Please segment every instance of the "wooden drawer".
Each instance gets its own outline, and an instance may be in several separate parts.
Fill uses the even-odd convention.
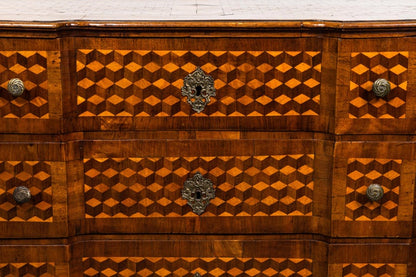
[[[57,42],[46,41],[38,39],[5,39],[1,41],[0,58],[0,132],[29,133],[55,133],[59,132],[60,128],[59,120],[62,116],[61,89],[61,74],[60,67],[61,53],[59,50]],[[12,96],[7,89],[9,81],[14,78],[19,78],[24,84],[25,89],[22,95],[17,97]]]
[[[403,133],[414,133],[416,129],[414,122],[415,114],[416,97],[413,92],[415,83],[412,79],[414,72],[414,54],[413,39],[405,38],[398,39],[349,39],[341,41],[339,47],[340,51],[338,55],[338,78],[336,124],[336,133],[366,133],[370,134]],[[374,94],[372,86],[375,81],[380,78],[388,80],[391,87],[390,93],[384,97],[378,97]]]
[[[67,199],[66,176],[66,168],[65,163],[59,155],[59,144],[10,144],[4,143],[0,145],[0,215],[0,237],[4,238],[19,237],[29,237],[33,238],[46,237],[55,237],[67,235]],[[31,197],[29,201],[19,205],[12,196],[17,186],[26,186],[30,191]]]
[[[151,129],[155,130],[178,129],[250,129],[303,130],[327,130],[329,122],[328,94],[322,95],[323,87],[322,82],[328,75],[322,61],[328,59],[324,53],[321,39],[229,38],[202,38],[140,39],[75,39],[75,48],[73,55],[77,63],[72,65],[76,77],[70,93],[77,92],[72,101],[77,113],[77,126],[72,126],[77,130]],[[216,95],[201,113],[195,112],[181,93],[185,77],[194,71],[198,66],[214,80]]]
[[[360,243],[357,241],[350,241],[337,244],[336,243],[329,246],[329,259],[328,276],[346,276],[367,277],[385,276],[398,277],[413,276],[410,267],[412,261],[408,259],[412,249],[409,244],[404,242],[398,243],[387,243],[373,242],[369,241]]]
[[[4,244],[0,245],[0,276],[15,277],[25,276],[44,277],[50,277],[54,276],[65,277],[69,276],[69,262],[68,247],[64,245],[39,245],[38,242],[28,240],[24,245],[14,242],[10,244]]]
[[[82,242],[74,247],[74,257],[78,263],[82,263],[82,267],[78,267],[73,276],[99,276],[103,274],[110,276],[194,276],[197,272],[202,276],[291,276],[295,277],[318,276],[326,276],[325,261],[321,260],[325,251],[323,244],[310,241],[264,241],[260,240],[252,241],[228,240],[224,241],[218,240],[204,240],[203,238],[195,240],[181,240],[182,236],[174,241],[160,240],[143,240],[139,241],[127,240],[120,240],[117,245],[111,241],[98,241]],[[256,247],[263,247],[264,251],[258,251]]]
[[[327,172],[323,167],[330,167],[330,162],[325,153],[326,142],[315,142],[311,140],[233,140],[229,141],[215,140],[196,141],[192,140],[174,141],[159,141],[131,140],[129,141],[86,141],[83,146],[83,160],[76,166],[81,170],[74,197],[78,202],[72,201],[74,207],[69,210],[78,210],[78,218],[82,223],[81,232],[92,233],[148,233],[150,229],[155,233],[267,233],[328,232],[328,213],[326,201],[328,185]],[[196,214],[183,198],[181,192],[187,179],[193,177],[196,172],[211,180],[215,188],[215,196],[201,215]]]
[[[334,236],[361,237],[382,237],[386,236],[403,237],[410,237],[412,231],[415,169],[414,143],[374,142],[338,142],[335,146],[335,159],[334,163],[332,215],[333,223],[333,228],[332,232]],[[377,202],[369,200],[366,194],[367,189],[370,184],[380,184],[385,192],[383,198]]]

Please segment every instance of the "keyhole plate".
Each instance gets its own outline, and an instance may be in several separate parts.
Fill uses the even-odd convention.
[[[192,207],[193,212],[199,215],[203,213],[208,205],[211,199],[215,199],[215,190],[211,181],[207,178],[203,177],[201,173],[197,172],[193,177],[185,181],[184,186],[182,190],[182,198],[186,199],[188,204]]]
[[[210,97],[216,96],[216,91],[214,87],[214,79],[210,76],[205,74],[205,73],[202,69],[198,67],[195,71],[191,73],[184,78],[184,84],[181,91],[183,96],[187,96],[188,105],[189,103],[193,110],[199,113],[205,109],[206,105],[210,103]]]

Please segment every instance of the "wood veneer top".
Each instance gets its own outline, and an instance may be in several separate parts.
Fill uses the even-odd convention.
[[[125,0],[121,1],[107,0],[94,1],[76,0],[56,0],[44,1],[22,0],[18,2],[5,0],[0,0],[1,7],[0,14],[0,21],[40,21],[44,22],[74,20],[127,21],[214,20],[319,20],[342,21],[370,21],[411,20],[416,19],[416,2],[409,0],[404,0],[397,2],[386,0],[371,1],[367,0],[299,0],[295,1],[281,0],[149,0]]]

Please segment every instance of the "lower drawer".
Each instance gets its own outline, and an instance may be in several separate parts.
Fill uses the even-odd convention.
[[[69,276],[69,247],[65,245],[59,245],[52,242],[48,245],[32,244],[31,246],[32,241],[26,241],[21,243],[9,245],[0,244],[0,276],[9,277],[50,277],[54,276],[63,277]]]
[[[76,244],[74,248],[74,260],[77,264],[76,270],[72,273],[76,276],[194,276],[301,276],[326,276],[326,265],[322,260],[326,252],[324,244],[313,241],[277,240],[220,240],[193,237],[187,240],[186,236],[169,240],[124,240],[86,241]]]

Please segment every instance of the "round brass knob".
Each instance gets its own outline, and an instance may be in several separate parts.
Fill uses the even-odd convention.
[[[384,97],[388,95],[391,89],[389,81],[388,81],[384,79],[377,79],[373,84],[373,90],[374,94],[378,97]]]
[[[381,200],[384,194],[384,191],[382,187],[378,184],[373,184],[369,185],[366,192],[367,194],[368,199],[372,201],[377,201]]]
[[[24,85],[23,81],[17,78],[14,78],[10,80],[8,84],[8,91],[13,95],[11,96],[17,97],[23,94],[25,88]]]
[[[22,204],[29,201],[31,199],[31,195],[30,191],[27,187],[23,186],[17,186],[13,193],[14,200],[19,204]]]

